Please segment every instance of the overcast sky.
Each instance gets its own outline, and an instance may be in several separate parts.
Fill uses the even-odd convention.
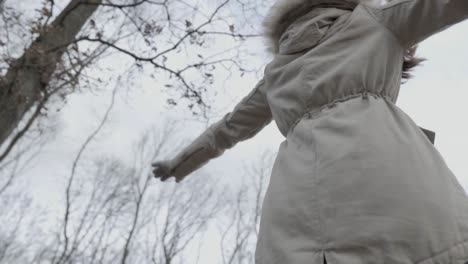
[[[415,78],[402,86],[397,105],[402,109],[420,126],[436,132],[436,141],[435,146],[466,190],[468,190],[468,168],[467,164],[468,138],[468,50],[468,22],[464,22],[428,39],[420,45],[419,55],[429,59],[415,71]],[[85,139],[98,124],[110,99],[110,90],[99,94],[83,93],[70,96],[69,103],[59,115],[60,127],[55,137],[23,175],[23,179],[30,181],[31,191],[36,199],[45,205],[54,204],[63,194],[62,188],[75,154]],[[119,91],[116,104],[109,121],[87,153],[91,157],[91,153],[99,155],[113,155],[124,160],[131,160],[129,149],[147,129],[159,127],[164,120],[183,120],[184,130],[180,134],[181,138],[191,140],[203,131],[207,124],[191,120],[190,112],[183,108],[175,108],[168,110],[166,106],[166,94],[161,92],[157,83],[143,76],[139,82],[142,86],[128,94],[126,90]],[[236,171],[245,160],[254,159],[264,149],[277,150],[283,138],[277,129],[276,124],[273,122],[253,139],[240,143],[220,157],[211,161],[204,169],[208,172],[224,178],[228,181],[236,182]],[[261,76],[242,78],[233,76],[224,83],[224,87],[211,87],[219,92],[217,99],[213,104],[212,123],[232,109],[238,101],[250,91]],[[263,43],[259,38],[249,43],[253,53],[258,55],[258,60],[252,63],[260,66],[268,63],[263,52]]]

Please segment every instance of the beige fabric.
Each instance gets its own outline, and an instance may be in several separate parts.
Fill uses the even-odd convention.
[[[283,34],[279,52],[265,68],[264,78],[254,88],[235,108],[203,133],[172,161],[173,174],[182,178],[241,141],[252,137],[273,120],[285,138],[279,149],[264,202],[256,253],[256,264],[322,264],[325,256],[328,264],[464,264],[468,259],[468,197],[438,151],[409,116],[396,105],[400,87],[404,50],[438,32],[468,18],[468,0],[397,0],[380,7],[359,4],[352,12],[328,8],[310,11],[307,18],[291,24]]]

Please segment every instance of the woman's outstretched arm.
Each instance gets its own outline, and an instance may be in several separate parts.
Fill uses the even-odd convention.
[[[210,126],[171,160],[167,161],[153,163],[155,177],[159,178],[163,181],[169,177],[174,176],[178,182],[197,169],[209,162],[207,161],[222,155],[226,149],[232,148],[236,144],[241,141],[251,138],[272,121],[272,115],[263,88],[264,82],[263,78],[254,88],[254,89],[239,102],[232,111],[224,115],[224,117]]]
[[[376,7],[367,6],[376,19],[391,31],[405,48],[409,48],[428,38],[432,35],[437,33],[468,18],[468,0],[388,0],[387,4]]]

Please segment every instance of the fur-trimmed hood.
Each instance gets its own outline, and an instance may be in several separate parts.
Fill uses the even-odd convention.
[[[355,8],[360,3],[376,4],[382,2],[377,0],[277,0],[277,2],[270,8],[262,24],[263,28],[263,33],[268,49],[268,51],[274,54],[278,53],[279,49],[279,41],[281,36],[290,24],[294,22],[299,17],[318,7],[332,7],[351,10]]]

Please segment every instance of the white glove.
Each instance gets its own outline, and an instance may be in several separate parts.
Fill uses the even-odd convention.
[[[176,182],[178,183],[182,180],[181,178],[177,178],[176,176],[171,174],[172,170],[172,162],[169,160],[162,160],[164,161],[159,161],[152,163],[153,171],[155,178],[160,178],[161,181],[164,181],[173,176],[176,178]]]

